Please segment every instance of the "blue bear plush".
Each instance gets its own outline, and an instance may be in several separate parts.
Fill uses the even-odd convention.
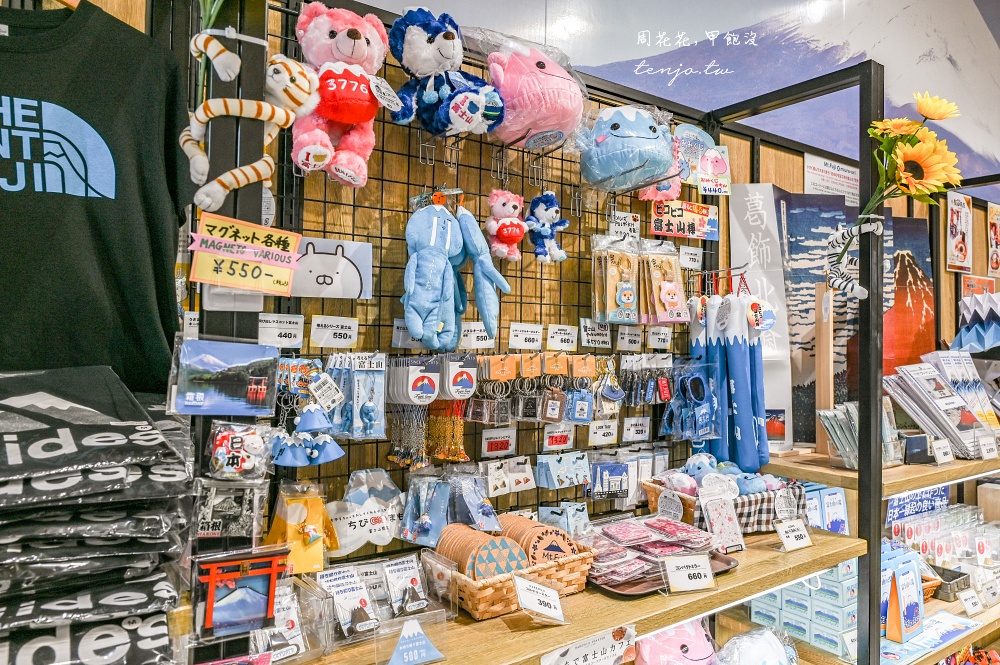
[[[411,78],[397,93],[403,108],[391,113],[391,119],[398,124],[408,124],[416,117],[424,130],[433,135],[455,135],[467,132],[481,134],[494,130],[504,119],[504,103],[498,91],[484,80],[471,74],[460,71],[464,55],[461,33],[458,25],[450,15],[444,13],[437,17],[425,8],[415,8],[408,11],[394,22],[389,33],[389,46],[392,54]]]
[[[753,494],[767,491],[766,481],[757,474],[753,473],[742,473],[735,476],[736,481],[741,495]]]
[[[633,190],[663,179],[674,165],[673,144],[669,126],[662,124],[648,111],[634,106],[606,108],[600,112],[592,128],[581,130],[577,135],[576,142],[581,154],[581,173],[587,182],[600,190],[616,192]]]
[[[528,228],[529,239],[534,246],[534,253],[537,260],[543,263],[560,262],[567,258],[567,254],[562,248],[556,237],[557,232],[563,230],[569,226],[569,221],[561,218],[561,213],[559,203],[553,191],[545,191],[542,195],[534,197],[531,202],[525,222]]]
[[[716,473],[718,464],[716,458],[712,455],[708,453],[698,453],[691,456],[680,470],[695,479],[699,486],[700,486],[704,477],[710,473]]]

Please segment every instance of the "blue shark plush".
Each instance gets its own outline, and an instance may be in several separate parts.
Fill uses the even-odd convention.
[[[560,262],[567,258],[567,254],[562,248],[556,237],[557,232],[563,230],[569,226],[569,221],[561,218],[561,212],[558,200],[553,191],[546,191],[541,195],[533,198],[528,209],[529,214],[525,221],[528,228],[529,239],[534,246],[534,253],[537,260],[543,263]]]
[[[498,91],[484,80],[471,74],[460,71],[464,55],[460,28],[453,18],[445,12],[437,17],[425,8],[415,8],[408,11],[394,22],[389,33],[389,46],[392,54],[411,78],[397,93],[402,105],[402,109],[391,113],[391,119],[398,124],[408,124],[416,117],[424,130],[433,135],[455,135],[465,132],[480,134],[491,131],[500,125],[504,117],[504,103]]]
[[[464,207],[458,207],[455,216],[444,206],[435,204],[416,210],[405,227],[409,258],[404,274],[404,294],[402,299],[406,324],[411,335],[421,340],[432,351],[450,351],[457,347],[461,333],[460,315],[465,312],[467,299],[464,281],[458,271],[467,260],[472,260],[476,303],[487,334],[495,339],[499,317],[499,298],[495,289],[508,293],[512,289],[493,264],[488,244],[476,219]]]
[[[583,129],[578,133],[576,142],[581,154],[581,173],[586,181],[600,190],[618,192],[634,190],[666,177],[673,165],[673,140],[668,126],[660,123],[649,111],[633,106],[602,109],[591,129]]]

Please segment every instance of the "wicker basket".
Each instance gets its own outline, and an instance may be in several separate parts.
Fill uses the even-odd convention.
[[[774,511],[773,500],[776,490],[740,496],[733,502],[740,522],[741,529],[744,534],[767,532],[773,531]],[[677,492],[683,506],[682,521],[698,528],[706,529],[704,516],[698,508],[697,498]],[[646,492],[648,498],[650,511],[654,513],[658,512],[659,496],[665,488],[662,484],[652,481],[642,481],[641,485]],[[805,490],[801,484],[793,482],[787,486],[794,494],[798,502],[800,516],[805,516]]]
[[[929,577],[922,577],[922,587],[924,599],[924,602],[928,602],[932,598],[934,593],[942,584],[942,580],[940,579]]]
[[[642,487],[646,492],[650,511],[655,514],[658,512],[659,496],[665,488],[662,484],[652,481],[644,480],[640,482]],[[694,510],[696,502],[696,498],[681,493],[677,493],[683,506],[683,512],[682,521],[690,525],[694,525]]]
[[[485,620],[516,611],[519,607],[511,573],[480,580],[474,580],[460,572],[454,572],[456,600],[457,604],[464,609],[476,620]],[[560,596],[566,596],[583,590],[594,558],[594,550],[578,544],[579,554],[540,564],[518,571],[517,575],[557,590]]]

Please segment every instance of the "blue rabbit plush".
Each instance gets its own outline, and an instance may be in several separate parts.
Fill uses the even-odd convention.
[[[558,200],[553,191],[546,191],[541,195],[533,198],[528,209],[529,214],[525,221],[528,228],[529,239],[534,246],[534,253],[537,260],[543,263],[560,262],[565,260],[567,256],[557,239],[557,232],[563,230],[569,226],[569,221],[561,218],[561,212]]]
[[[408,124],[416,117],[424,130],[433,135],[455,135],[465,132],[481,134],[491,131],[500,125],[504,117],[504,103],[498,91],[484,80],[474,75],[460,71],[464,55],[460,27],[450,15],[443,13],[437,17],[425,8],[415,8],[408,11],[394,22],[389,33],[389,46],[392,54],[411,78],[397,93],[402,105],[401,110],[391,112],[391,119],[397,124]]]

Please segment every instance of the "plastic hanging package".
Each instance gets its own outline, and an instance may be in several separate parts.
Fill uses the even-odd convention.
[[[672,242],[641,238],[640,272],[642,285],[642,294],[639,323],[656,325],[661,324],[686,323],[691,320],[686,304],[684,283],[677,250]]]
[[[6,565],[0,571],[0,592],[5,597],[27,594],[32,595],[55,591],[61,592],[73,588],[103,588],[127,580],[151,575],[162,561],[158,554],[137,555],[120,555],[61,561]]]
[[[596,189],[607,192],[627,192],[665,180],[674,163],[674,145],[669,126],[672,114],[652,106],[631,105],[601,109],[589,122],[585,121],[575,135],[575,147],[580,151],[580,168],[584,180]]]
[[[596,321],[601,323],[634,324],[639,323],[639,243],[634,239],[596,235],[592,237],[594,275],[592,313]]]
[[[199,542],[199,551],[203,552],[254,547],[260,544],[264,503],[267,496],[267,483],[232,482],[198,479],[196,512],[197,518],[195,536]]]
[[[779,665],[797,665],[799,658],[793,641],[784,631],[771,627],[761,627],[733,637],[718,651],[718,665],[756,665],[764,662]]]
[[[265,478],[271,465],[271,427],[220,421],[213,421],[208,443],[210,460],[208,476],[220,480],[230,480],[253,481]]]
[[[545,46],[493,31],[479,28],[466,28],[463,33],[468,49],[486,57],[491,81],[504,99],[505,113],[502,123],[489,134],[491,139],[506,146],[516,146],[535,151],[559,146],[580,126],[587,97],[586,86],[572,68],[567,55],[555,47]]]
[[[10,565],[18,563],[47,563],[111,556],[118,556],[150,554],[159,554],[168,559],[177,559],[183,552],[183,543],[177,534],[169,533],[159,538],[58,539],[23,542],[9,545],[0,545],[0,565]]]
[[[107,507],[85,507],[66,510],[56,515],[50,515],[44,520],[26,519],[0,526],[0,541],[7,543],[54,538],[160,537],[167,533],[180,518],[183,510],[178,503],[168,500],[124,504]]]

